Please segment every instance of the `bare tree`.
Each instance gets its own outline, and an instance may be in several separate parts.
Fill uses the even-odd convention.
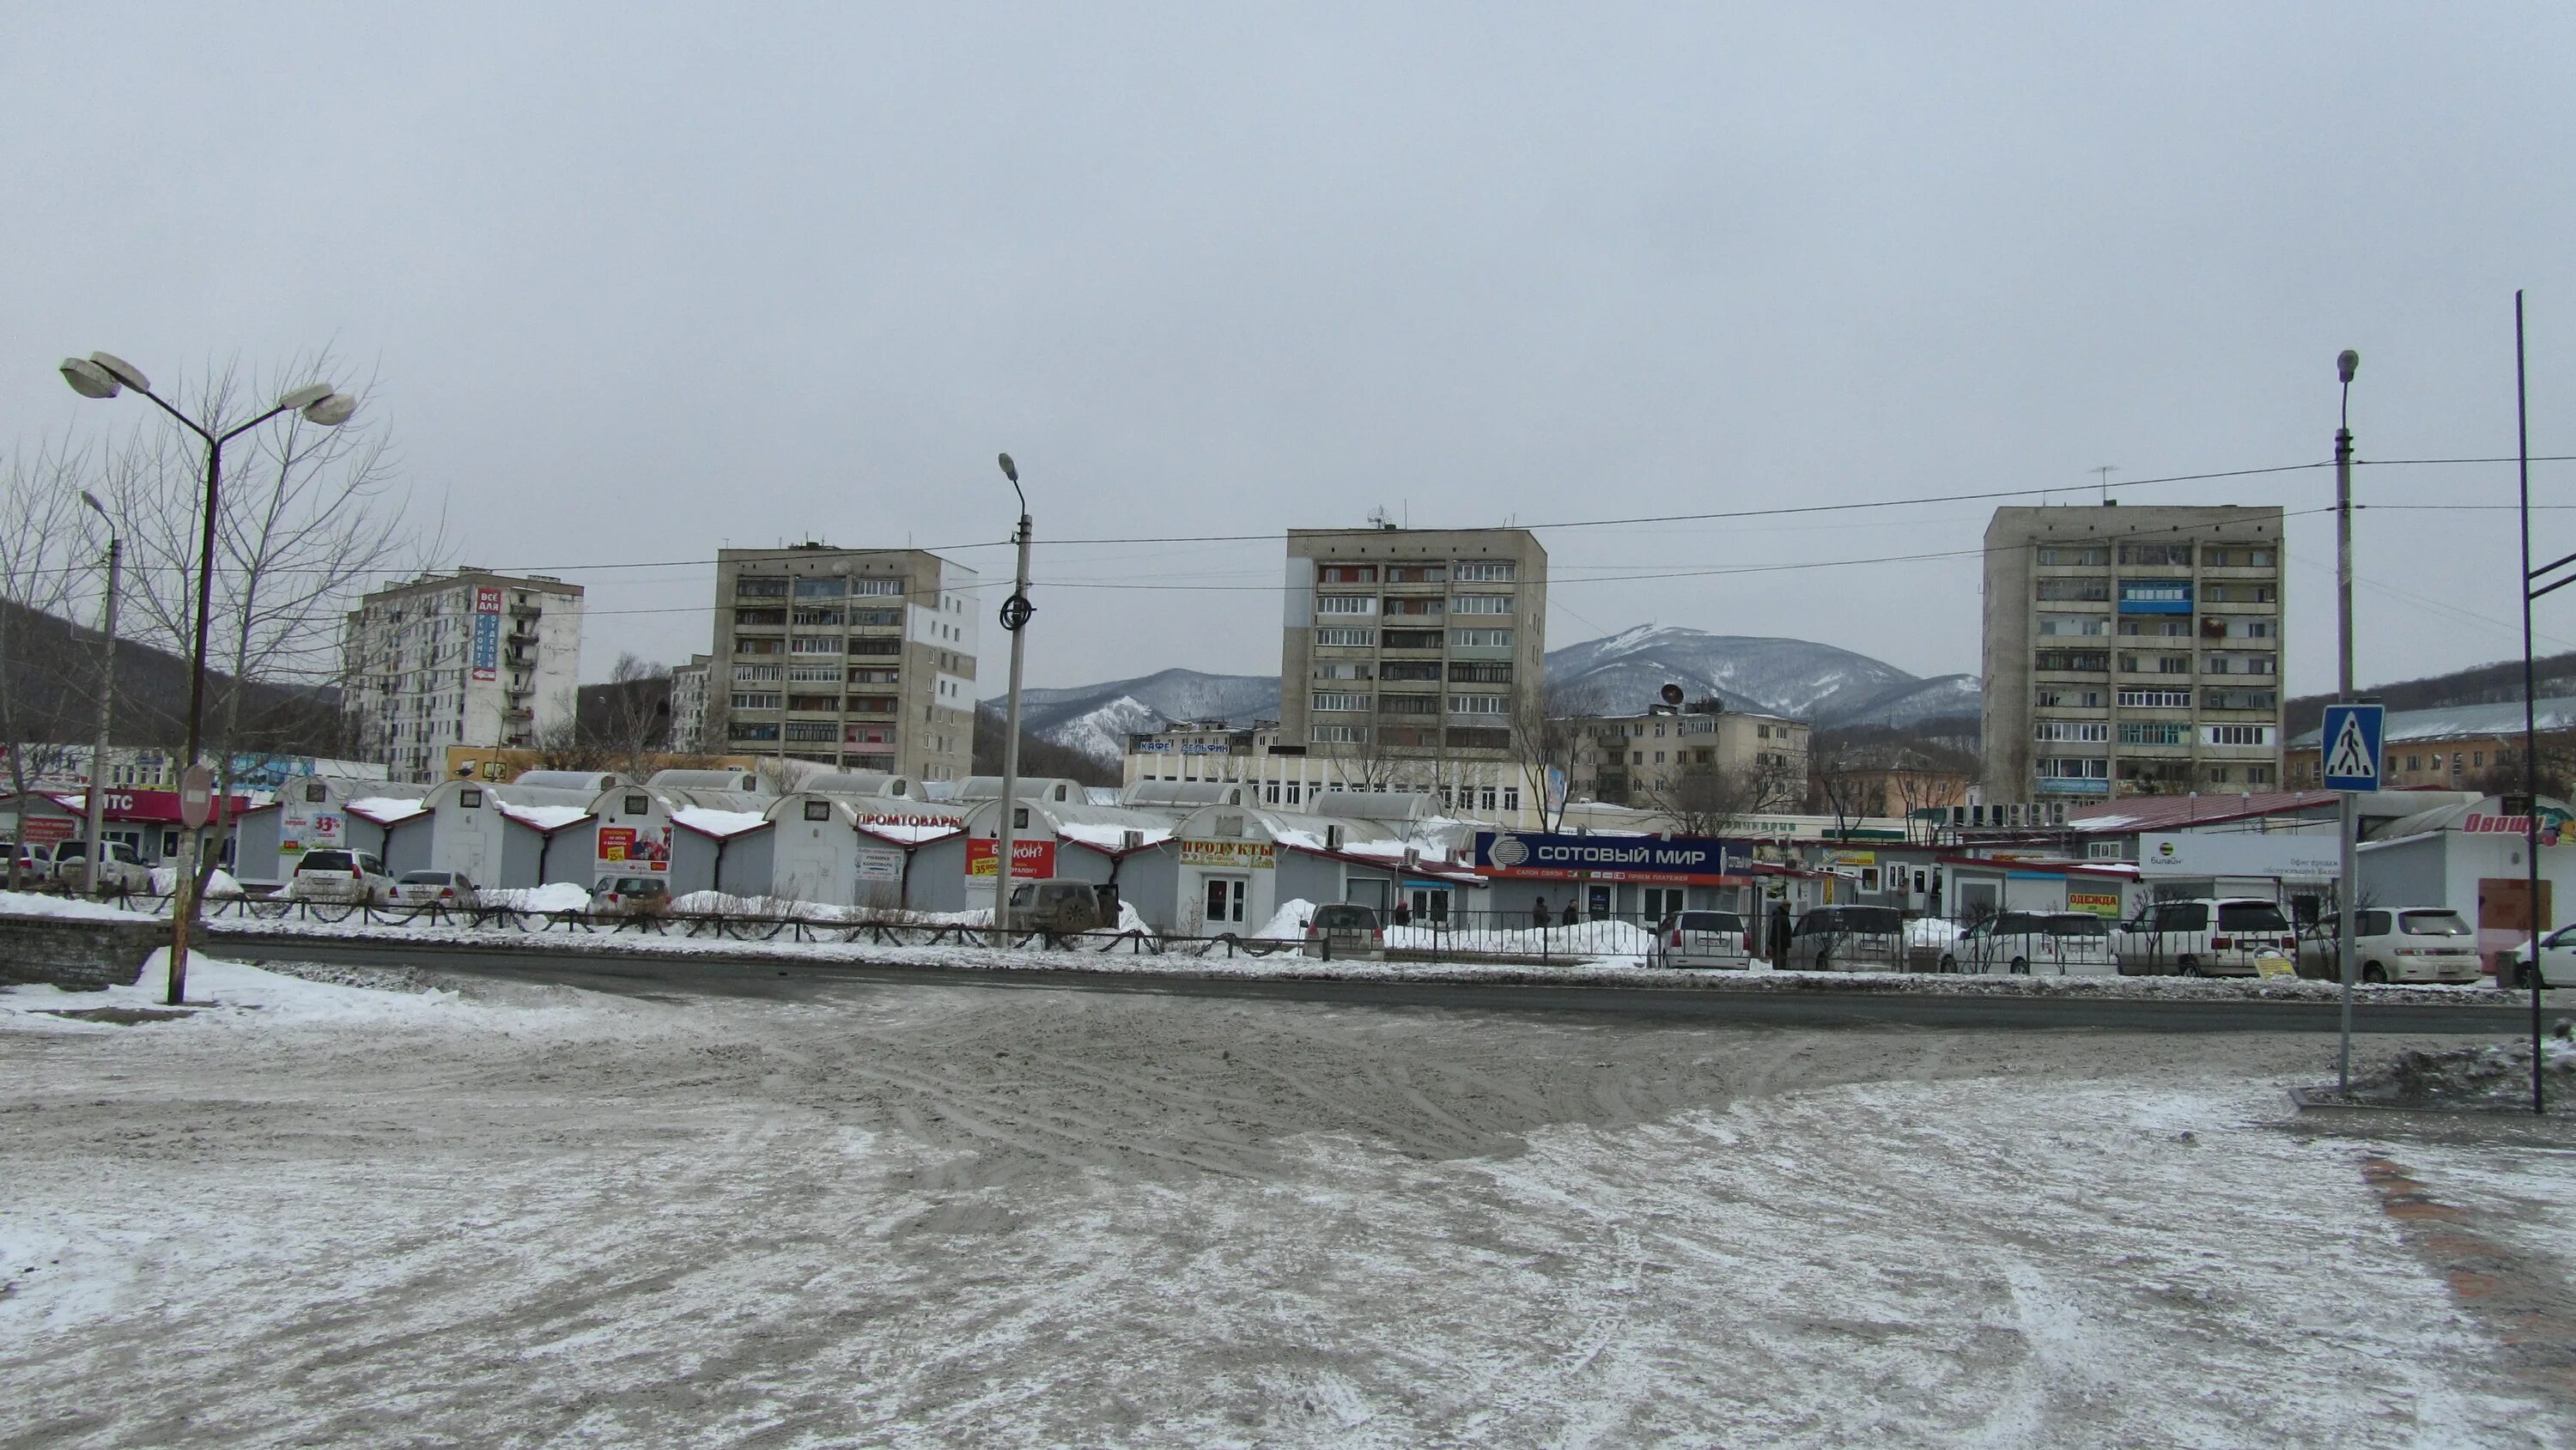
[[[1741,828],[1750,818],[1797,801],[1804,787],[1783,753],[1762,751],[1737,766],[1689,765],[1672,774],[1659,774],[1642,779],[1633,795],[1634,803],[1665,817],[1679,834],[1704,837],[1720,836]]]
[[[379,577],[431,567],[438,545],[414,533],[388,448],[389,427],[366,406],[375,396],[371,385],[353,389],[362,400],[357,418],[338,428],[317,427],[293,412],[240,438],[229,448],[219,489],[207,633],[212,695],[202,745],[216,765],[218,799],[230,797],[239,752],[273,745],[264,720],[246,718],[245,703],[261,684],[317,688],[346,681],[344,618],[354,599]],[[192,654],[204,495],[202,456],[194,437],[154,419],[143,422],[108,462],[104,491],[133,558],[126,604],[140,634],[177,654]],[[327,351],[292,361],[271,380],[255,380],[239,362],[217,366],[177,390],[183,411],[219,431],[266,408],[265,400],[341,367]],[[200,885],[214,868],[214,852],[200,853]]]
[[[1866,797],[1872,787],[1883,784],[1872,775],[1870,754],[1864,747],[1843,739],[1811,739],[1808,760],[1808,803],[1811,813],[1831,815],[1836,839],[1845,840],[1856,821],[1871,813]]]
[[[80,456],[51,450],[0,462],[0,748],[6,749],[8,782],[21,825],[11,838],[23,846],[25,806],[31,787],[63,767],[63,687],[74,665],[63,656],[66,633],[53,616],[68,614],[79,595],[95,588],[96,570],[78,490]],[[21,852],[11,848],[5,870],[6,885],[14,890],[23,884]]]
[[[2533,755],[2537,787],[2541,795],[2567,799],[2576,783],[2576,742],[2562,737],[2538,737]],[[2465,787],[2490,795],[2517,794],[2523,791],[2526,783],[2523,753],[2518,745],[2495,753],[2489,766],[2468,776]]]
[[[1512,760],[1540,816],[1542,830],[1552,832],[1561,826],[1587,718],[1599,715],[1603,708],[1603,696],[1596,684],[1554,686],[1540,693],[1522,695],[1508,723]],[[1553,782],[1567,787],[1563,793],[1551,792]]]

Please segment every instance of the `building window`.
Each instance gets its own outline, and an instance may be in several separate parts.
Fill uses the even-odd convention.
[[[2108,655],[2098,651],[2043,650],[2036,653],[2033,668],[2044,671],[2104,672],[2108,667]]]
[[[1314,643],[1320,647],[1372,647],[1375,643],[1375,631],[1368,629],[1338,628],[1317,628],[1314,632]]]
[[[1370,698],[1367,694],[1317,691],[1312,693],[1310,705],[1314,711],[1364,711],[1370,707]]]
[[[1318,596],[1316,604],[1318,614],[1330,616],[1367,616],[1377,613],[1377,598],[1370,595],[1344,595],[1328,594]]]
[[[1330,564],[1319,567],[1318,576],[1321,582],[1338,584],[1373,583],[1377,581],[1377,567],[1372,565]]]
[[[2271,727],[2259,725],[2209,725],[2202,727],[2204,744],[2226,746],[2267,746],[2272,742]]]
[[[2124,721],[2120,725],[2119,739],[2122,745],[2179,746],[2187,743],[2187,726],[2179,723],[2131,722]]]
[[[1515,578],[1515,564],[1510,561],[1462,561],[1455,566],[1453,578],[1459,582],[1509,582]]]
[[[2156,543],[2152,544],[2123,544],[2118,547],[2118,562],[2125,565],[2141,565],[2161,567],[2188,567],[2193,561],[2193,545],[2188,543]]]
[[[1509,662],[1495,661],[1464,661],[1449,663],[1448,678],[1453,683],[1480,683],[1509,684],[1513,677],[1513,667]]]
[[[1321,725],[1313,728],[1310,735],[1317,743],[1338,744],[1364,744],[1368,737],[1367,727],[1358,725]],[[1289,787],[1291,803],[1297,800],[1297,787],[1293,782]]]
[[[788,582],[785,578],[769,577],[737,577],[736,590],[737,597],[752,598],[786,598],[788,591]]]
[[[2192,692],[2187,689],[2123,689],[2117,694],[2120,708],[2137,708],[2160,709],[2166,708],[2189,709],[2192,703]]]
[[[731,708],[737,710],[775,710],[781,707],[782,695],[778,693],[762,692],[736,692],[731,697]]]
[[[1450,601],[1450,613],[1460,615],[1508,615],[1513,613],[1514,596],[1506,594],[1470,594],[1454,596]]]
[[[2108,738],[2108,724],[2104,722],[2090,722],[2045,720],[2035,723],[2034,740],[2046,742],[2104,743]]]
[[[1386,582],[1415,584],[1440,583],[1447,579],[1447,567],[1441,564],[1406,564],[1388,566]]]
[[[1451,631],[1452,645],[1458,648],[1511,648],[1513,643],[1513,631],[1509,629],[1456,629]]]
[[[845,580],[835,577],[801,577],[793,581],[792,590],[793,596],[800,599],[817,598],[841,598],[847,593]]]
[[[1473,716],[1500,716],[1508,713],[1508,696],[1484,694],[1456,695],[1450,696],[1450,709],[1453,714]]]
[[[858,578],[849,581],[849,593],[858,596],[901,596],[906,592],[904,581],[897,578]]]
[[[2079,566],[2100,567],[2110,563],[2108,547],[2096,545],[2075,546],[2063,545],[2043,545],[2036,549],[2036,562],[2043,566]]]
[[[2038,634],[2042,637],[2087,636],[2101,636],[2109,633],[2110,623],[2106,616],[2094,615],[2040,615],[2038,622]]]

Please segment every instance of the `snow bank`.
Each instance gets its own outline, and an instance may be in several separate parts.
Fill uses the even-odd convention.
[[[101,903],[69,897],[28,893],[0,892],[0,914],[91,920],[129,921],[143,918],[152,914],[124,910]]]
[[[2458,1048],[2442,1051],[2406,1050],[2381,1069],[2355,1077],[2348,1097],[2322,1091],[2313,1095],[2320,1100],[2409,1108],[2529,1110],[2532,1075],[2531,1049],[2526,1041]],[[2570,1041],[2568,1024],[2563,1022],[2541,1042],[2544,1099],[2554,1113],[2576,1115],[2576,1041]]]
[[[206,899],[237,898],[245,894],[239,882],[230,873],[218,867],[210,876],[206,889]],[[173,892],[177,883],[176,867],[153,867],[151,874],[152,892],[166,897]]]
[[[480,904],[491,907],[503,907],[523,911],[550,913],[586,911],[590,904],[590,894],[575,883],[559,882],[534,888],[483,888],[478,893]]]
[[[1306,928],[1316,908],[1314,903],[1300,898],[1282,904],[1272,918],[1252,935],[1264,939],[1302,939]]]
[[[715,837],[728,837],[758,828],[768,823],[765,816],[756,812],[740,812],[692,806],[673,812],[672,819],[676,823]]]
[[[212,1009],[193,1013],[188,1020],[267,1024],[327,1021],[352,1022],[418,1020],[423,1013],[449,1007],[458,999],[447,991],[404,992],[346,985],[273,972],[238,962],[192,953],[187,964],[186,1000],[188,1007]],[[0,989],[0,1027],[59,1029],[75,1021],[55,1014],[102,1009],[166,1011],[167,948],[153,952],[134,984],[97,991],[69,991],[48,986]]]
[[[539,830],[550,833],[591,817],[592,813],[585,808],[573,806],[504,804],[501,809],[509,818]]]

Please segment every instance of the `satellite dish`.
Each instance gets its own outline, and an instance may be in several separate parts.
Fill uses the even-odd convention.
[[[1665,704],[1677,706],[1683,703],[1685,694],[1683,688],[1677,683],[1667,683],[1661,688],[1660,697]]]

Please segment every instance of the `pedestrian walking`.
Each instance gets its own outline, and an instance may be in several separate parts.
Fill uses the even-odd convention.
[[[1533,923],[1536,928],[1543,929],[1549,926],[1551,920],[1548,908],[1543,896],[1536,898],[1533,910]]]

